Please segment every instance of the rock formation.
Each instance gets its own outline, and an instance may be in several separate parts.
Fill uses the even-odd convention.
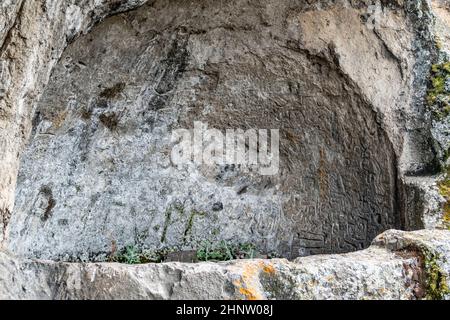
[[[281,0],[249,1],[116,0],[54,1],[4,0],[0,5],[0,242],[0,297],[54,299],[121,298],[367,299],[396,299],[449,298],[450,218],[450,179],[448,172],[450,101],[450,14],[448,1],[404,0],[374,1]],[[278,174],[265,176],[245,166],[193,164],[179,168],[170,162],[173,130],[192,128],[200,123],[224,132],[228,129],[280,129],[279,164]],[[112,253],[128,246],[151,250],[195,250],[201,242],[252,243],[259,253],[290,259],[256,260],[196,264],[168,263],[131,266],[105,262]]]
[[[440,230],[433,231],[424,230],[410,233],[391,231],[381,235],[375,240],[375,244],[366,250],[340,255],[322,255],[299,258],[291,262],[283,259],[263,260],[239,260],[231,262],[190,264],[177,262],[131,266],[113,263],[58,263],[46,261],[33,261],[16,258],[4,253],[0,253],[0,297],[11,299],[249,299],[370,299],[441,299],[449,297],[445,281],[449,268],[448,231]]]

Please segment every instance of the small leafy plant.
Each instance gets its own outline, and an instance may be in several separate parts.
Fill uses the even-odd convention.
[[[222,241],[214,243],[207,241],[203,241],[197,251],[197,259],[200,261],[225,261],[237,259],[251,259],[255,257],[256,250],[254,245],[248,243],[235,245]]]
[[[171,248],[167,248],[158,250],[142,250],[134,246],[127,246],[112,257],[111,261],[114,262],[129,264],[159,263],[164,261],[169,253],[174,251],[175,249]]]
[[[203,241],[194,253],[197,261],[226,261],[238,259],[269,258],[276,257],[271,255],[261,255],[256,249],[255,245],[248,243],[236,244],[232,244],[225,241],[213,242],[207,241]],[[128,246],[118,252],[114,250],[109,261],[127,264],[135,264],[156,263],[165,262],[171,253],[183,252],[176,248],[168,248],[153,250],[140,249],[136,246]]]

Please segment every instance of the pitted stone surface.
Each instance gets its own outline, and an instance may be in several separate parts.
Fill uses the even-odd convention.
[[[85,0],[54,1],[42,0],[35,1],[17,0],[8,0],[0,2],[0,162],[0,240],[3,241],[13,208],[14,196],[20,155],[28,139],[31,128],[32,110],[34,104],[39,97],[49,78],[51,72],[67,44],[80,34],[86,32],[97,22],[106,16],[142,5],[146,0]]]
[[[9,234],[8,247],[15,252],[31,257],[68,260],[101,260],[110,252],[113,241],[121,248],[129,244],[148,248],[177,247],[190,250],[205,240],[255,243],[261,252],[274,252],[289,257],[321,253],[346,252],[365,248],[378,233],[390,228],[400,228],[402,223],[398,205],[397,158],[395,150],[374,109],[357,82],[370,81],[359,62],[350,61],[352,56],[363,55],[374,72],[384,69],[390,70],[384,75],[398,86],[404,85],[399,68],[386,54],[385,43],[360,20],[362,9],[330,6],[318,11],[299,4],[297,10],[284,8],[285,24],[275,18],[281,13],[269,11],[276,3],[267,2],[259,7],[241,0],[230,3],[189,4],[177,1],[156,1],[137,10],[110,18],[70,45],[64,53],[35,109],[31,141],[22,157],[15,206]],[[255,172],[247,172],[236,166],[201,166],[180,170],[169,163],[172,129],[193,127],[196,120],[218,129],[280,129],[280,169],[277,175],[264,177]],[[332,35],[336,30],[350,28],[355,39],[348,41]],[[215,212],[214,203],[222,203],[223,209]],[[375,82],[379,91],[388,83]],[[332,25],[321,25],[316,22],[328,20]],[[323,44],[313,37],[321,33]]]
[[[413,232],[390,231],[378,237],[369,249],[345,255],[316,256],[295,260],[254,260],[225,263],[179,264],[128,266],[113,264],[68,264],[18,258],[15,254],[63,260],[102,260],[116,244],[156,248],[173,244],[188,250],[202,239],[257,243],[260,250],[275,250],[287,257],[317,253],[352,251],[366,246],[377,233],[392,226],[410,229],[442,227],[444,199],[438,194],[436,182],[448,148],[448,119],[433,119],[425,102],[431,64],[448,61],[448,0],[385,0],[373,20],[373,1],[230,1],[222,4],[197,1],[89,0],[50,1],[3,0],[0,4],[0,244],[9,247],[14,253],[0,253],[0,298],[78,299],[95,298],[174,299],[178,298],[313,299],[414,299],[427,297],[427,272],[440,281],[432,296],[449,299],[448,231],[436,230]],[[170,145],[166,136],[173,128],[191,127],[194,120],[200,120],[220,129],[278,126],[282,133],[282,161],[279,176],[267,179],[235,167],[195,167],[190,171],[176,171],[164,162]],[[108,16],[139,7],[146,2],[149,6],[101,21]],[[22,158],[18,189],[16,185],[21,154]]]
[[[362,251],[340,255],[323,255],[299,258],[292,262],[283,259],[265,260],[243,260],[224,263],[204,263],[194,264],[172,263],[140,265],[132,266],[104,263],[57,263],[45,261],[32,261],[13,257],[5,252],[0,252],[0,299],[200,299],[360,299],[422,299],[427,297],[426,284],[426,270],[416,251],[407,251],[415,246],[431,252],[439,252],[438,264],[443,275],[448,277],[450,270],[448,265],[450,250],[450,231],[432,231],[409,232],[389,231],[379,237],[374,246]],[[442,298],[450,298],[448,294]]]

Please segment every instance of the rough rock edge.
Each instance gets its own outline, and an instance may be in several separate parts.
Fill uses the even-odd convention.
[[[448,219],[448,211],[450,200],[448,193],[443,186],[447,185],[450,178],[450,160],[449,156],[450,144],[449,134],[450,130],[450,114],[441,118],[432,115],[432,111],[438,107],[425,102],[431,117],[431,134],[434,140],[435,148],[440,162],[441,172],[438,176],[431,177],[431,179],[421,179],[422,181],[413,185],[421,192],[424,206],[423,214],[424,228],[445,228],[450,230],[450,225]],[[434,42],[432,49],[431,56],[429,76],[425,78],[428,86],[427,90],[430,90],[431,70],[432,66],[439,65],[450,62],[450,48],[447,42],[450,36],[450,27],[448,24],[450,17],[450,3],[446,0],[437,0],[432,2],[428,9],[432,18],[429,19],[430,23],[422,27],[431,35],[430,40]]]
[[[283,259],[265,260],[242,260],[220,263],[169,263],[138,265],[131,266],[112,263],[62,263],[46,261],[18,259],[5,252],[0,252],[0,299],[250,299],[449,299],[450,247],[450,231],[442,230],[425,230],[410,232],[390,230],[377,237],[372,246],[366,250],[342,255],[322,255],[299,258],[292,262]]]
[[[416,93],[414,103],[418,105],[424,104],[426,108],[426,121],[430,121],[430,132],[433,142],[433,147],[440,170],[435,175],[424,176],[407,173],[403,178],[404,183],[406,212],[412,213],[404,229],[411,230],[424,228],[429,229],[448,229],[449,227],[445,220],[445,210],[448,200],[443,195],[440,186],[448,176],[446,168],[450,167],[448,156],[448,150],[450,150],[450,141],[445,132],[449,132],[450,115],[441,119],[433,118],[431,110],[432,106],[427,105],[425,100],[428,93],[432,66],[450,60],[450,54],[448,46],[442,44],[442,39],[450,38],[449,29],[441,13],[446,12],[450,16],[448,0],[422,0],[420,1],[406,1],[406,7],[415,23],[417,38],[415,44],[416,65],[420,71],[415,77],[414,85]],[[416,204],[410,204],[414,198]],[[438,8],[443,12],[438,13]]]
[[[174,263],[133,267],[114,264],[71,264],[17,259],[7,253],[0,253],[0,298],[12,299],[17,298],[59,299],[66,298],[80,299],[93,298],[196,298],[200,299],[211,298],[338,298],[354,299],[373,298],[401,298],[410,299],[424,297],[421,286],[429,286],[430,278],[423,284],[417,274],[422,270],[427,274],[439,272],[440,282],[449,285],[449,231],[428,231],[422,230],[417,232],[409,233],[397,231],[389,231],[379,236],[374,242],[374,246],[366,250],[345,255],[318,256],[299,259],[294,263],[283,260],[253,260],[216,264],[206,263],[194,265]],[[122,6],[122,1],[104,1],[114,6],[110,13],[100,13],[95,10],[89,12],[93,19],[83,31],[87,30],[104,16],[142,4],[145,1],[129,1],[131,6]],[[377,282],[366,285],[367,267],[394,273],[376,277]],[[339,270],[346,260],[352,263],[346,267],[354,268],[350,277],[340,278],[335,286],[330,285],[331,277],[338,275],[345,275],[345,270]],[[82,31],[81,26],[67,31],[65,44]],[[449,299],[448,288],[440,287],[435,297]],[[4,211],[9,212],[8,203],[11,199],[1,197],[0,214]],[[363,290],[349,291],[350,283]],[[302,277],[310,275],[312,279],[307,285]],[[8,39],[7,35],[2,39],[2,52]],[[283,279],[281,283],[288,287],[280,287],[276,280]],[[18,10],[10,16],[20,15],[20,4]],[[15,23],[13,18],[12,24],[6,27],[11,30]],[[24,86],[22,93],[27,94],[28,87]],[[314,271],[329,273],[327,277]],[[376,286],[383,282],[390,287]],[[5,128],[4,123],[0,123],[1,132]],[[8,107],[17,105],[12,100]],[[363,271],[359,274],[355,271],[359,268]],[[1,184],[0,189],[9,186]],[[204,288],[212,288],[209,293]],[[36,98],[32,91],[30,97]],[[53,58],[51,65],[58,59]],[[219,286],[210,286],[216,282]],[[12,127],[16,129],[17,122]],[[388,269],[383,263],[388,264]]]
[[[34,7],[20,0],[10,0],[6,6],[0,7],[0,13],[6,17],[5,22],[0,24],[1,35],[0,42],[0,99],[0,156],[3,160],[0,169],[0,242],[2,241],[12,211],[18,166],[18,158],[28,135],[31,110],[27,110],[26,106],[33,105],[33,101],[38,99],[43,87],[46,83],[52,69],[66,46],[81,33],[87,33],[94,24],[111,15],[136,8],[149,1],[145,0],[107,0],[95,1],[91,0],[84,2],[82,7],[78,6],[76,1],[69,1],[62,4],[49,5],[46,1],[36,5],[43,7],[44,14],[41,20],[33,19],[37,12],[31,11]],[[430,62],[422,63],[435,55],[430,45],[435,40],[434,16],[430,0],[411,0],[403,1],[391,0],[392,5],[404,7],[416,30],[417,35],[415,53],[417,61],[416,80],[414,84],[416,95],[413,104],[423,104],[423,98],[426,93],[426,81]],[[428,184],[423,186],[410,185],[423,194],[424,211],[415,214],[421,216],[430,212],[436,216],[436,207],[442,207],[443,200],[436,188],[430,188]],[[424,228],[433,228],[439,225],[429,218],[430,222],[422,223]],[[11,51],[18,56],[8,61]],[[45,61],[35,62],[36,56],[41,56]],[[1,88],[6,82],[11,82],[10,88]],[[51,21],[60,21],[62,22],[55,27]],[[40,38],[45,38],[49,41],[40,44]],[[405,184],[409,184],[408,177],[403,177]],[[59,30],[56,34],[53,29]]]

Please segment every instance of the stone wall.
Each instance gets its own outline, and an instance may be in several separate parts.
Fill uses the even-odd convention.
[[[394,59],[390,51],[407,52],[413,42],[391,43],[369,29],[361,19],[364,9],[336,5],[317,10],[305,3],[292,8],[289,1],[256,6],[246,2],[195,4],[179,1],[155,1],[134,11],[109,18],[68,46],[54,70],[50,80],[35,108],[31,142],[23,155],[9,237],[9,249],[26,256],[50,259],[104,259],[114,241],[119,248],[131,245],[150,248],[177,247],[192,249],[203,241],[255,242],[261,252],[274,252],[286,257],[323,253],[346,252],[365,248],[378,233],[390,228],[402,228],[398,182],[398,150],[389,139],[404,125],[404,118],[393,125],[382,114],[391,115],[404,99],[397,93],[409,89],[408,66],[408,56]],[[265,176],[230,165],[188,167],[181,170],[170,164],[171,131],[180,128],[192,128],[197,120],[217,129],[280,129],[280,169],[276,176]],[[407,20],[403,12],[394,12],[396,18]],[[287,17],[285,22],[278,19],[279,15]]]
[[[143,276],[131,285],[136,291],[129,298],[184,298],[188,289],[174,290],[183,282],[197,298],[398,298],[449,297],[442,282],[437,293],[417,273],[431,273],[437,269],[446,284],[449,269],[445,261],[448,232],[433,229],[443,227],[443,193],[438,193],[439,176],[448,154],[448,117],[435,118],[434,106],[426,105],[431,65],[448,61],[447,43],[448,33],[446,1],[383,1],[380,8],[373,7],[373,1],[232,1],[224,3],[204,1],[44,1],[6,0],[0,6],[0,241],[13,255],[1,253],[0,293],[7,298],[123,298],[120,286],[131,286],[127,279]],[[192,127],[194,121],[201,121],[219,129],[280,128],[281,138],[279,175],[266,178],[233,166],[197,166],[179,170],[167,163],[167,155],[173,145],[168,136],[173,129]],[[253,261],[224,264],[123,266],[115,265],[47,263],[12,256],[61,260],[104,260],[114,248],[128,245],[156,249],[174,245],[181,250],[193,249],[201,241],[252,242],[264,253],[274,251],[287,258],[320,253],[342,253],[366,248],[377,234],[387,229],[432,229],[416,233],[388,233],[382,248],[373,248],[343,256],[312,257],[294,261]],[[354,283],[372,281],[367,292],[340,290],[351,280],[340,267],[341,261],[362,269]],[[110,296],[105,292],[112,284],[101,281],[90,287],[85,280],[98,272],[108,278],[112,273],[124,280]],[[300,286],[319,263],[327,270],[312,278],[326,281],[318,290]],[[208,295],[197,275],[202,276],[204,271],[225,290]],[[149,294],[140,289],[158,274],[158,283],[168,284]],[[2,291],[16,275],[31,288]],[[327,291],[330,273],[341,275],[335,291]],[[184,278],[184,269],[191,269],[195,276]],[[276,269],[282,276],[265,280]],[[374,278],[365,279],[368,268],[374,271]],[[249,278],[259,289],[244,284]],[[402,246],[391,249],[401,237]],[[427,271],[431,259],[436,268]],[[297,282],[294,289],[284,285]]]

